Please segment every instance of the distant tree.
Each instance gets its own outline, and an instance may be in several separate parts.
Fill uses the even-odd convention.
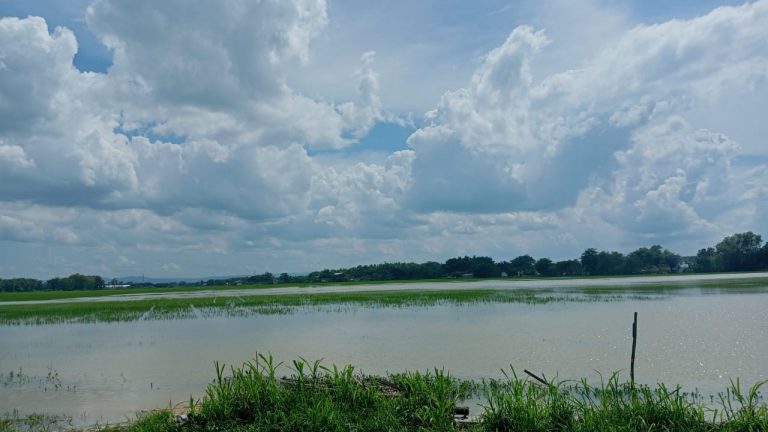
[[[100,276],[90,275],[82,275],[77,273],[64,278],[55,278],[48,280],[45,284],[45,288],[49,290],[61,290],[65,291],[82,290],[92,290],[103,289],[105,286],[104,280]]]
[[[438,278],[443,276],[443,268],[441,263],[430,261],[425,263],[421,264],[421,273],[424,278]]]
[[[257,284],[274,283],[275,279],[273,274],[269,272],[264,272],[266,273],[251,276],[247,278],[247,282]]]
[[[768,269],[768,242],[766,242],[760,252],[758,262],[759,269],[763,270]]]
[[[324,282],[329,281],[332,279],[335,272],[329,269],[323,269],[322,271],[316,272],[311,273],[310,276],[311,276],[313,281]]]
[[[0,292],[27,292],[41,290],[44,288],[43,284],[40,280],[25,278],[13,278],[11,279],[0,279]]]
[[[443,266],[443,269],[446,275],[453,276],[460,276],[463,274],[467,274],[472,273],[473,269],[472,263],[470,257],[466,256],[462,257],[451,258],[446,261]]]
[[[582,253],[581,258],[581,263],[584,270],[588,275],[594,275],[598,274],[598,267],[599,263],[598,258],[598,253],[596,249],[592,248],[588,248]]]
[[[593,248],[589,248],[582,253],[581,258],[581,264],[585,272],[589,275],[617,275],[626,273],[626,261],[624,255],[618,252],[598,251]]]
[[[606,251],[602,251],[597,254],[598,264],[597,275],[619,275],[625,273],[626,263],[624,255],[619,252],[613,251],[610,252]]]
[[[472,273],[474,277],[480,278],[491,277],[496,277],[500,276],[501,272],[497,266],[492,258],[488,257],[473,257]]]
[[[750,231],[743,233],[738,233],[724,238],[715,248],[718,266],[721,271],[745,271],[756,270],[760,268],[761,247],[763,242],[761,236]]]
[[[448,259],[443,266],[443,271],[446,276],[460,276],[468,274],[478,278],[499,276],[501,271],[492,258],[484,256],[465,256]]]
[[[707,248],[703,248],[699,250],[695,258],[693,267],[694,271],[699,272],[713,272],[718,270],[718,265],[716,257],[716,250],[712,247]]]
[[[554,263],[548,258],[541,258],[535,262],[535,267],[536,271],[542,276],[551,276],[555,274],[555,270]]]
[[[289,274],[284,272],[285,273],[281,273],[277,280],[281,283],[289,283],[291,280],[291,278]]]
[[[583,274],[582,266],[579,260],[573,259],[575,260],[570,260],[560,261],[554,264],[555,270],[555,274],[558,276],[577,276]]]
[[[675,270],[678,266],[681,260],[680,256],[662,248],[660,245],[654,245],[649,248],[642,247],[634,251],[627,255],[625,265],[626,263],[625,272],[629,274],[644,273],[665,273]]]
[[[536,273],[535,266],[536,260],[529,255],[522,255],[513,259],[510,263],[510,268],[511,272],[510,275],[516,275],[520,276],[525,275],[532,275]]]

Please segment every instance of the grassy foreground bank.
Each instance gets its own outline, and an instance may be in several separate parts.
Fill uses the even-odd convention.
[[[584,382],[577,385],[565,383],[542,385],[510,375],[507,380],[476,383],[461,381],[440,370],[429,373],[404,373],[376,379],[355,376],[352,368],[325,368],[318,363],[294,362],[294,375],[288,380],[278,380],[271,358],[262,358],[241,368],[231,369],[230,376],[224,377],[222,368],[218,368],[218,379],[207,388],[206,396],[198,406],[191,405],[190,413],[181,421],[169,411],[161,411],[141,418],[131,425],[110,429],[114,432],[183,431],[447,431],[462,429],[481,431],[644,431],[655,430],[684,431],[768,431],[768,410],[759,400],[759,384],[743,394],[737,383],[728,389],[718,408],[709,410],[692,398],[661,386],[654,388],[621,384],[615,375],[600,387],[592,387]],[[477,391],[485,401],[486,411],[472,423],[457,423],[454,419],[454,407]]]
[[[353,367],[325,367],[320,362],[294,361],[291,366],[292,375],[282,379],[278,373],[280,366],[269,357],[260,357],[238,369],[216,365],[217,377],[208,387],[201,401],[190,401],[187,413],[183,415],[164,410],[142,415],[129,424],[99,428],[101,432],[307,431],[617,431],[768,431],[768,411],[758,384],[747,390],[739,387],[738,380],[713,403],[705,406],[701,396],[688,394],[660,385],[654,388],[621,383],[616,374],[599,386],[591,386],[585,382],[564,382],[544,384],[516,376],[513,371],[503,380],[476,382],[462,381],[441,370],[426,373],[410,372],[380,377],[367,377],[355,373]],[[454,415],[456,406],[471,396],[478,397],[486,409],[476,417],[459,422]],[[0,432],[16,432],[15,425],[0,422]]]
[[[238,369],[216,365],[217,377],[208,387],[201,401],[190,400],[184,415],[169,409],[140,415],[128,424],[92,428],[88,431],[113,432],[170,432],[343,431],[578,431],[768,431],[768,409],[760,389],[766,382],[758,383],[748,389],[742,389],[737,381],[706,405],[703,397],[660,385],[652,387],[622,383],[615,374],[600,386],[591,386],[584,381],[543,383],[518,377],[513,370],[504,379],[478,382],[462,381],[439,369],[427,373],[410,372],[373,377],[356,374],[353,367],[325,367],[318,361],[295,360],[290,367],[292,374],[285,378],[277,373],[282,364],[276,364],[271,357],[261,356]],[[40,416],[33,423],[0,419],[0,432],[66,430]],[[469,418],[456,414],[456,407],[472,396],[481,401],[485,411]]]

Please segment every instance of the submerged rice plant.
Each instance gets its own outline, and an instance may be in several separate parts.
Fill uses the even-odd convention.
[[[38,413],[34,413],[23,416],[16,411],[9,413],[5,413],[0,419],[0,432],[41,432],[64,431],[74,431],[71,418],[64,416],[60,416]]]

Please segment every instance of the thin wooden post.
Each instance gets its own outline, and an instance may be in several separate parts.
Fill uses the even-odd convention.
[[[634,319],[632,327],[632,340],[631,363],[631,369],[630,373],[631,380],[631,384],[634,388],[635,378],[635,354],[636,350],[637,330],[637,312],[634,312]]]

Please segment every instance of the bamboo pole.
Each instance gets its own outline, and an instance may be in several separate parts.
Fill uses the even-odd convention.
[[[637,312],[634,312],[634,320],[632,326],[632,340],[631,363],[631,371],[630,369],[631,384],[634,388],[635,378],[635,355],[636,351],[637,331]]]

